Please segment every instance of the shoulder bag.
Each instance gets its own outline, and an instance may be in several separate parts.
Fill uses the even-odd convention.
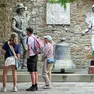
[[[17,70],[19,66],[19,62],[15,52],[13,47],[8,44],[10,48],[10,49],[12,52],[14,56],[15,60],[15,64],[16,70]]]
[[[47,58],[47,62],[48,64],[55,63],[55,62],[54,58]]]

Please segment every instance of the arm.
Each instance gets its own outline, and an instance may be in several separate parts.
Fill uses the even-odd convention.
[[[6,53],[6,52],[8,45],[7,47],[7,43],[6,41],[2,47],[2,51],[1,52],[4,56]]]
[[[23,32],[23,31],[17,28],[16,25],[16,21],[13,17],[12,22],[12,27],[15,32],[19,34]]]
[[[30,55],[30,53],[32,42],[31,44],[32,40],[32,38],[31,40],[29,36],[27,39],[28,50],[28,54],[27,52],[29,58]]]
[[[30,51],[31,47],[29,43],[28,45],[28,56],[30,56]]]
[[[3,48],[1,53],[2,53],[4,56],[6,52]]]
[[[20,45],[17,45],[17,50],[16,55],[18,59],[19,60],[20,60],[20,56],[21,52]]]
[[[92,27],[92,21],[91,23],[92,19],[91,17],[89,20],[89,17],[87,22],[88,28],[82,32],[82,35],[84,35],[90,31]]]
[[[41,60],[43,63],[45,59],[47,59],[48,54],[49,50],[44,48],[43,54],[42,55]]]
[[[85,30],[85,33],[87,33],[91,30],[92,26],[92,22],[90,21],[93,19],[89,19],[88,24],[88,29]]]
[[[17,54],[17,57],[20,62],[20,54]]]
[[[50,51],[50,46],[46,45],[48,46],[44,48],[44,57],[46,58],[48,55]]]
[[[91,30],[90,29],[89,27],[88,29],[86,29],[84,33],[86,34],[87,33]]]

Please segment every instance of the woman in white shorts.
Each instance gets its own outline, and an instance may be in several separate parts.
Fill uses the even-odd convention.
[[[6,92],[7,91],[6,88],[7,74],[9,68],[10,66],[12,70],[13,82],[13,91],[16,92],[17,90],[16,84],[17,80],[17,76],[15,64],[15,60],[14,55],[10,48],[10,45],[14,50],[19,61],[20,59],[20,51],[21,53],[20,49],[20,45],[18,43],[18,37],[16,33],[12,33],[14,34],[11,34],[11,36],[9,40],[5,42],[2,48],[2,54],[4,55],[5,59],[5,61],[3,71],[3,83],[2,81],[3,85],[3,86],[1,90],[2,92]]]

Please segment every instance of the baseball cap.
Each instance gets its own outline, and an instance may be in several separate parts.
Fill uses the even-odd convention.
[[[47,39],[50,41],[52,41],[52,37],[49,35],[43,37]]]

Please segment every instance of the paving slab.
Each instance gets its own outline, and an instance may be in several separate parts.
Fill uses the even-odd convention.
[[[39,88],[39,90],[35,92],[33,92],[29,91],[31,92],[24,91],[31,86],[31,82],[26,82],[24,83],[18,83],[17,86],[19,90],[18,92],[12,92],[12,87],[13,89],[12,85],[14,84],[10,83],[7,83],[7,89],[8,91],[4,93],[2,92],[0,92],[0,94],[7,94],[5,93],[10,94],[94,94],[94,82],[91,83],[87,82],[89,83],[85,82],[52,82],[52,88],[50,89],[44,89],[42,88],[44,84],[44,82],[39,82],[38,86]],[[0,89],[2,87],[2,83],[0,83]]]

